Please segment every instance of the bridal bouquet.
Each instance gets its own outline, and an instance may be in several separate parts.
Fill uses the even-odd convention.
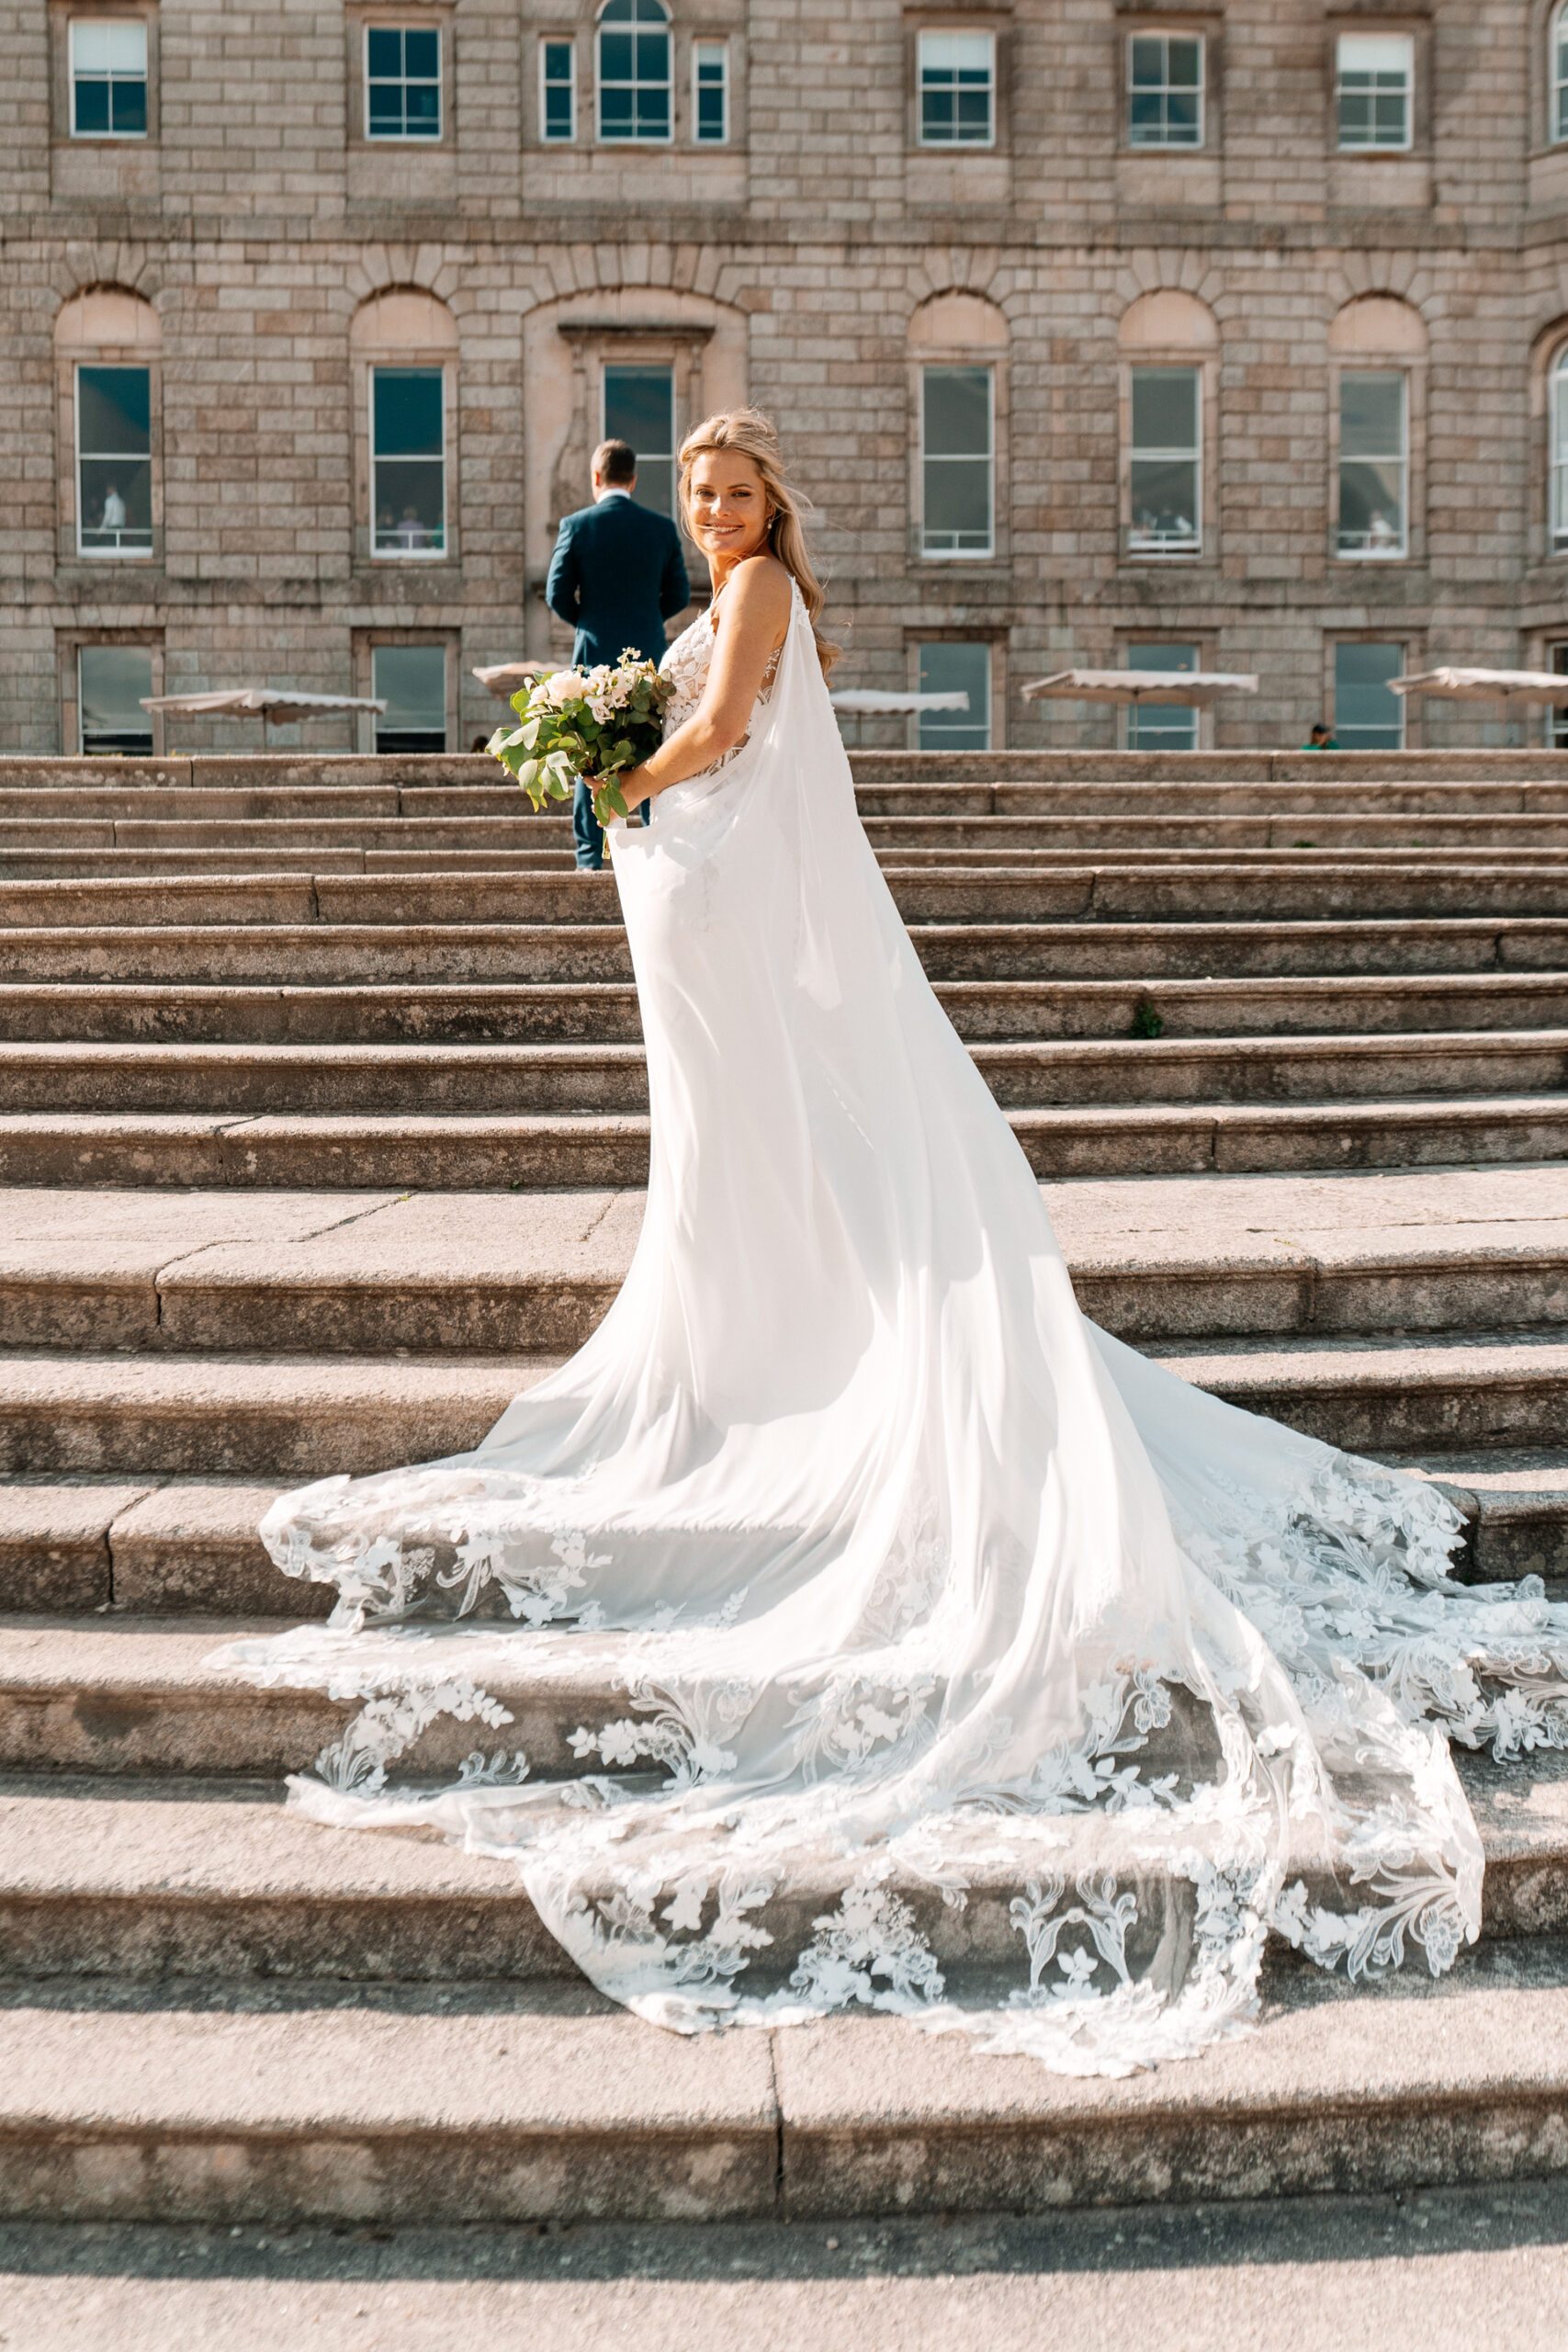
[[[537,810],[549,800],[570,799],[579,778],[592,783],[595,816],[602,825],[629,813],[618,779],[622,773],[647,759],[661,741],[663,708],[675,689],[651,662],[641,660],[628,648],[616,665],[603,664],[586,672],[568,669],[538,676],[511,699],[520,724],[513,729],[498,729],[487,746],[525,790]]]

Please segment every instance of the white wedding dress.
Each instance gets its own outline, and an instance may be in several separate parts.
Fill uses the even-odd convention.
[[[478,1852],[513,1857],[541,1917],[595,1985],[676,2030],[787,2022],[863,2003],[1076,2073],[1111,2073],[1195,2051],[1245,2025],[1269,1932],[1358,1977],[1414,1956],[1438,1972],[1479,1932],[1483,1854],[1448,1738],[1507,1756],[1568,1742],[1568,1611],[1547,1605],[1540,1583],[1462,1589],[1446,1577],[1460,1522],[1438,1491],[1209,1398],[1085,1321],[1025,1157],[930,988],[858,820],[851,778],[798,594],[774,678],[737,754],[655,800],[652,826],[609,836],[640,995],[653,1127],[647,1216],[625,1288],[580,1354],[514,1403],[472,1453],[357,1479],[330,1477],[278,1501],[262,1532],[280,1568],[339,1588],[331,1622],[222,1653],[241,1671],[366,1702],[291,1800],[323,1823],[434,1825]],[[504,1747],[507,1690],[554,1687],[576,1736],[541,1771]],[[670,650],[673,728],[699,699],[714,639],[705,616]],[[421,1766],[421,1739],[454,1715],[493,1734],[460,1768]]]

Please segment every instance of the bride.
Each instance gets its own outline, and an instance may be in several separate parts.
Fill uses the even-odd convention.
[[[1463,1589],[1447,1577],[1460,1520],[1439,1492],[1210,1398],[1100,1332],[1080,1316],[1036,1179],[925,978],[863,831],[824,681],[821,598],[772,426],[746,410],[708,418],[680,451],[682,514],[713,568],[714,602],[665,656],[673,686],[662,746],[626,784],[652,820],[609,834],[646,1034],[652,1144],[645,1222],[625,1288],[581,1353],[516,1401],[472,1453],[355,1480],[332,1476],[277,1501],[262,1532],[280,1568],[339,1589],[331,1623],[223,1653],[243,1672],[366,1702],[291,1799],[324,1823],[434,1825],[479,1853],[513,1857],[538,1915],[597,1986],[660,2025],[780,2024],[863,2003],[1076,2073],[1114,2073],[1201,2049],[1251,2017],[1268,1936],[1359,1978],[1416,1955],[1436,1973],[1479,1931],[1483,1852],[1448,1747],[1568,1745],[1568,1611],[1547,1606],[1539,1583]],[[456,1755],[451,1721],[504,1727],[523,1692],[547,1752]]]

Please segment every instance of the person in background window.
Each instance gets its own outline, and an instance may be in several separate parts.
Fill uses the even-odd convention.
[[[430,544],[430,535],[420,516],[416,505],[406,505],[397,533],[400,548],[409,550],[422,548]]]
[[[1334,751],[1338,747],[1329,729],[1323,721],[1313,724],[1306,742],[1301,748],[1306,751]]]
[[[125,527],[127,517],[127,509],[116,485],[112,483],[107,486],[100,526],[102,530],[118,532]]]
[[[690,602],[689,584],[676,526],[669,519],[634,503],[637,455],[626,442],[612,438],[600,444],[592,459],[592,504],[563,518],[547,580],[546,599],[550,610],[575,628],[573,664],[581,668],[616,662],[623,650],[633,649],[640,658],[659,662],[666,647],[665,622]],[[574,799],[573,824],[578,870],[597,871],[603,865],[603,833],[593,815],[591,788],[580,782]]]
[[[1388,517],[1381,509],[1372,514],[1368,535],[1370,548],[1380,549],[1391,548],[1397,544],[1398,536]]]

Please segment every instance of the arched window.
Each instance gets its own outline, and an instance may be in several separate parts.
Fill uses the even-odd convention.
[[[157,480],[160,341],[159,315],[144,299],[123,288],[98,288],[77,294],[63,305],[55,322],[54,340],[59,373],[62,451],[69,451],[69,477],[61,486],[70,553],[91,559],[149,559],[153,555],[155,528],[161,519],[161,485]]]
[[[1337,559],[1355,560],[1403,560],[1410,555],[1420,506],[1413,495],[1415,434],[1428,342],[1421,314],[1406,301],[1385,295],[1364,295],[1343,306],[1329,324],[1326,345],[1337,389],[1335,392],[1337,486],[1333,543]]]
[[[1553,552],[1568,550],[1568,344],[1558,351],[1549,372],[1550,484],[1550,520],[1551,542]]]
[[[600,15],[597,45],[599,139],[605,141],[669,141],[672,130],[671,40],[669,12],[661,0],[607,0]]]
[[[1122,378],[1122,515],[1125,550],[1133,556],[1158,559],[1200,556],[1205,549],[1205,517],[1213,505],[1208,461],[1219,332],[1213,314],[1196,296],[1179,288],[1161,288],[1144,294],[1128,306],[1118,324],[1117,338]]]
[[[1564,0],[1553,12],[1550,21],[1549,44],[1550,137],[1554,143],[1568,141],[1568,0]]]
[[[456,322],[444,302],[423,289],[390,289],[367,300],[354,317],[349,338],[361,425],[358,465],[360,513],[367,518],[367,551],[374,560],[436,560],[455,555],[448,472],[458,340]]]

